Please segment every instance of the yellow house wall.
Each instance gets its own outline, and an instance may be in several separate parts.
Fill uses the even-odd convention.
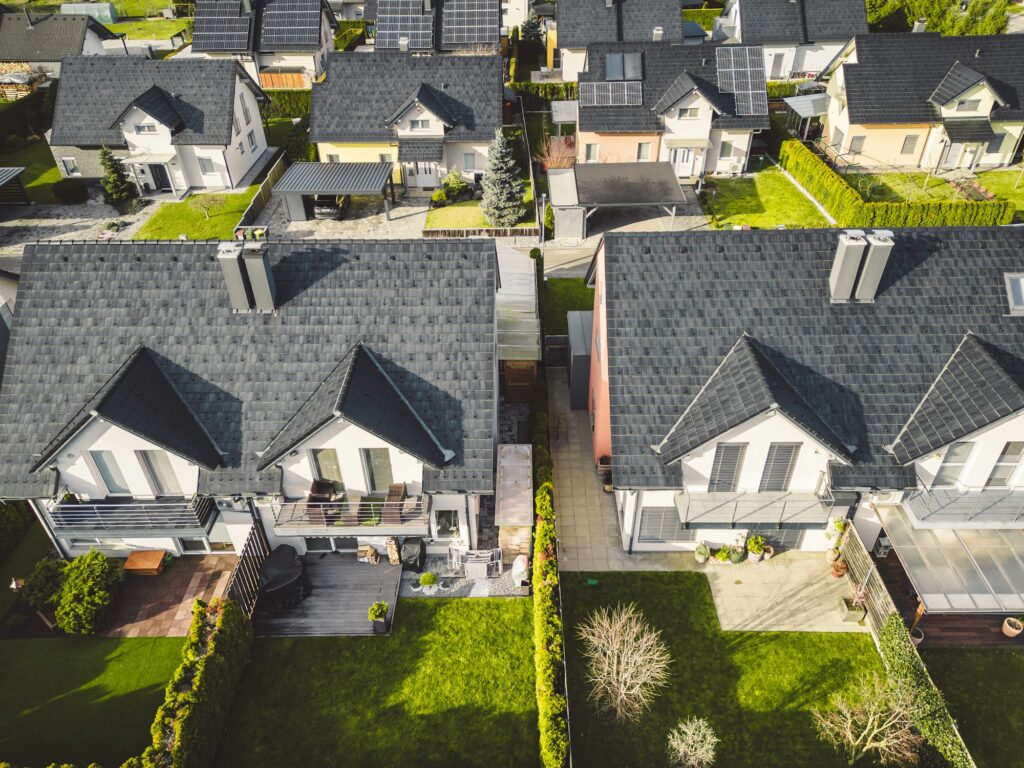
[[[546,37],[546,66],[550,69],[554,69],[554,58],[557,47],[557,24],[551,23],[548,27]]]
[[[639,143],[651,143],[651,148],[649,160],[654,161],[659,158],[661,134],[651,133],[611,133],[579,132],[577,139],[578,156],[576,161],[582,163],[586,162],[586,145],[595,143],[599,145],[597,162],[601,163],[624,162],[636,162]]]
[[[389,155],[395,163],[392,178],[397,184],[402,182],[400,167],[397,163],[397,146],[389,143],[336,143],[322,142],[317,144],[318,157],[321,162],[329,162],[328,155],[338,155],[338,162],[379,162],[382,154]]]

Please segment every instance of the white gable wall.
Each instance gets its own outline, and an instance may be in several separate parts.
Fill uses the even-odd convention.
[[[231,142],[223,151],[231,182],[230,186],[235,187],[266,149],[267,144],[260,116],[258,104],[254,95],[247,85],[243,84],[242,79],[236,76],[233,114],[237,120],[241,132],[235,134],[233,125]],[[256,149],[251,151],[247,136],[249,130],[255,133]],[[250,115],[250,123],[246,123],[242,103],[244,99]]]
[[[415,104],[406,111],[395,125],[395,132],[398,138],[442,138],[445,134],[445,126],[440,118],[421,105]],[[426,129],[412,129],[411,120],[427,120],[429,124]]]
[[[973,442],[974,446],[961,474],[958,486],[961,490],[979,490],[983,488],[992,472],[996,462],[1007,442],[1024,441],[1024,413],[1020,413],[1012,417],[1005,419],[960,440],[960,442]],[[923,487],[930,488],[948,450],[948,445],[927,455],[915,464],[919,481]],[[1024,489],[1024,461],[1010,478],[1009,488]]]

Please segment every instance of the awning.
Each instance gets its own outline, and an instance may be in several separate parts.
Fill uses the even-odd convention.
[[[496,492],[495,493],[495,523],[499,528],[508,526],[521,527],[532,527],[533,521],[532,447],[526,444],[505,444],[498,447]]]
[[[689,139],[671,138],[664,141],[665,145],[670,148],[679,148],[706,149],[712,146],[710,140],[706,139]]]
[[[443,155],[444,142],[440,139],[417,139],[415,140],[400,140],[398,151],[398,160],[402,162],[440,162]]]
[[[578,101],[555,100],[551,102],[552,123],[557,124],[570,124],[578,122]]]
[[[997,135],[988,120],[962,120],[950,119],[943,122],[947,134],[951,141],[959,143],[986,143],[997,137]]]
[[[830,97],[825,93],[816,93],[789,97],[782,99],[788,108],[794,112],[801,118],[805,119],[820,116],[827,113]]]
[[[288,193],[338,195],[378,195],[383,193],[385,186],[391,177],[393,167],[391,163],[336,163],[299,162],[292,164],[271,191],[275,194]]]
[[[160,164],[168,162],[175,158],[175,153],[143,153],[141,154],[133,154],[126,157],[127,161],[136,164]]]
[[[911,519],[902,506],[878,506],[885,532],[926,610],[935,613],[1003,613],[1024,611],[1024,530],[996,529],[914,529]]]

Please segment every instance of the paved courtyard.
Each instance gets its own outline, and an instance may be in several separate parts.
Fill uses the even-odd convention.
[[[354,197],[352,204],[342,220],[330,220],[288,221],[284,205],[280,198],[274,196],[256,221],[259,225],[268,226],[273,239],[373,239],[420,238],[425,225],[429,198],[413,198],[399,199],[391,214],[391,221],[387,220],[384,209],[383,199],[379,197]]]
[[[566,369],[548,368],[548,379],[554,473],[556,519],[559,536],[559,569],[569,571],[684,570],[705,572],[708,577],[722,629],[760,631],[867,632],[868,627],[840,621],[839,600],[853,591],[847,579],[834,579],[823,553],[791,551],[781,552],[769,561],[739,564],[697,563],[690,552],[625,553],[622,548],[613,496],[604,493],[595,471],[590,438],[591,431],[588,412],[569,410]]]

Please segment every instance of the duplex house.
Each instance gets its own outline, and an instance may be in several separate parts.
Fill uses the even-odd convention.
[[[170,192],[181,195],[191,189],[235,188],[268,150],[257,104],[266,99],[261,89],[237,62],[194,59],[145,60],[137,58],[77,57],[65,59],[49,143],[63,177],[99,178],[104,173],[98,156],[103,145],[113,149],[142,193]]]
[[[334,54],[329,59],[327,81],[313,85],[309,139],[316,144],[321,162],[395,162],[395,180],[404,184],[408,193],[431,191],[452,168],[470,180],[485,170],[489,143],[502,123],[502,64],[499,55],[413,56],[376,52],[356,55]]]
[[[192,45],[185,55],[206,58],[232,58],[240,61],[252,78],[266,88],[285,88],[306,89],[324,71],[327,53],[333,49],[333,36],[338,23],[326,0],[198,0],[195,5],[195,18]]]
[[[477,53],[497,51],[506,4],[497,0],[370,0],[364,6],[364,17],[373,23],[375,49],[405,52],[414,51],[435,51],[448,52],[469,50]]]
[[[691,181],[707,174],[737,174],[745,170],[754,133],[769,127],[762,52],[759,46],[674,45],[666,43],[606,43],[587,47],[588,71],[580,74],[577,149],[579,163],[608,162],[671,161],[678,178]]]
[[[865,3],[859,0],[728,0],[723,13],[715,22],[713,37],[728,42],[763,46],[767,78],[772,81],[817,75],[829,65],[835,57],[855,35],[868,33]]]
[[[679,44],[684,42],[682,14],[682,3],[678,0],[559,0],[555,7],[556,20],[547,26],[548,67],[561,72],[562,81],[577,82],[580,73],[588,70],[588,48],[591,44],[621,42],[638,44],[655,41],[661,41]]]
[[[69,56],[125,55],[126,52],[114,33],[88,15],[40,14],[4,10],[0,5],[0,72],[21,71],[43,73],[52,78],[60,77],[62,59]]]
[[[1024,600],[1024,231],[1011,228],[946,228],[871,232],[822,230],[606,235],[588,277],[596,288],[590,388],[594,457],[610,456],[623,547],[626,551],[691,549],[700,541],[727,546],[755,532],[777,547],[825,550],[827,520],[854,512],[855,528],[870,549],[884,530],[930,610],[1022,610]]]
[[[493,494],[496,417],[495,245],[489,241],[373,241],[275,242],[46,242],[26,246],[10,351],[0,391],[0,498],[29,500],[60,552],[70,556],[94,548],[123,556],[128,549],[163,549],[176,555],[241,550],[254,525],[263,527],[272,546],[288,542],[301,553],[350,549],[374,543],[383,551],[387,536],[423,536],[433,551],[476,544],[480,496]]]
[[[934,33],[857,35],[818,78],[827,84],[828,104],[824,119],[824,136],[830,152],[849,164],[867,167],[925,168],[929,170],[988,168],[1011,164],[1024,136],[1024,40],[1015,35],[944,37]]]

